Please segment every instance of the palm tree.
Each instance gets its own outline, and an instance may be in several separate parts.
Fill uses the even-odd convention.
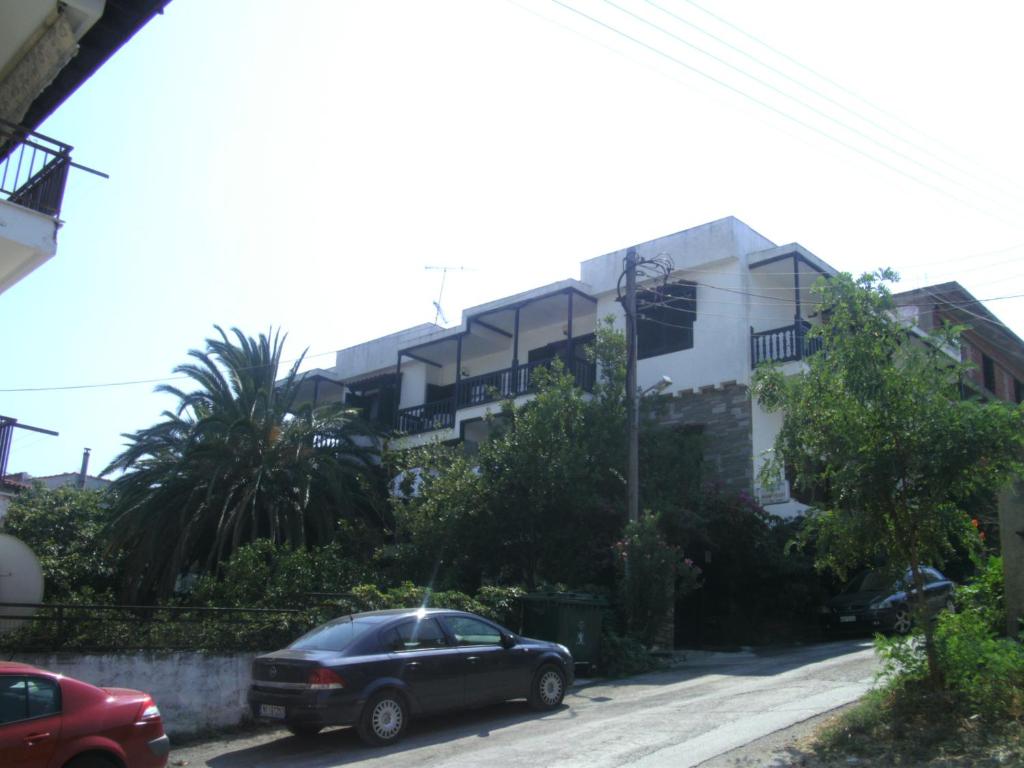
[[[339,519],[373,516],[379,479],[372,432],[355,411],[336,404],[317,407],[296,403],[301,378],[297,373],[302,357],[292,365],[283,381],[276,381],[284,340],[279,331],[254,339],[233,328],[233,340],[217,325],[220,338],[207,338],[205,351],[191,350],[188,355],[195,361],[174,368],[199,386],[190,392],[165,384],[156,389],[179,398],[177,409],[164,412],[162,421],[148,428],[122,435],[130,442],[103,472],[125,471],[112,485],[116,517],[112,527],[112,546],[128,549],[125,597],[132,600],[164,596],[173,592],[178,577],[187,571],[214,572],[240,545],[261,538],[296,547],[323,544],[333,539]]]

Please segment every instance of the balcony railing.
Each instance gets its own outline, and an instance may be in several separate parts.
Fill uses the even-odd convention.
[[[71,146],[51,139],[0,119],[0,193],[9,201],[53,217],[59,217],[68,171],[71,164]]]
[[[755,333],[751,328],[751,352],[752,368],[763,362],[784,362],[801,360],[821,349],[821,338],[808,338],[807,334],[811,327],[806,321],[800,323]]]
[[[464,379],[457,384],[455,396],[399,410],[397,429],[407,434],[413,434],[454,427],[456,409],[485,404],[531,392],[535,389],[534,372],[539,368],[550,366],[555,358],[548,358]],[[586,391],[592,390],[596,373],[594,364],[584,360],[575,359],[567,360],[563,359],[577,386]]]

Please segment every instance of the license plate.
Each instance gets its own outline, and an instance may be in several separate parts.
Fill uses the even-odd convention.
[[[285,707],[280,705],[260,704],[259,707],[259,716],[262,717],[276,719],[284,719],[286,715],[285,711]]]
[[[842,623],[851,623],[856,621],[856,616],[852,615],[844,615],[839,617],[839,621]]]

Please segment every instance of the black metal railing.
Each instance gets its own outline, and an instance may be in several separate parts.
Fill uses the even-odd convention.
[[[457,383],[455,396],[403,409],[398,412],[398,431],[408,434],[413,434],[454,427],[456,409],[485,404],[535,391],[535,371],[540,368],[549,368],[555,359],[560,359],[573,376],[576,385],[585,391],[592,391],[596,376],[596,368],[594,363],[579,359],[547,358],[463,379]]]
[[[821,349],[821,339],[817,337],[808,338],[807,334],[812,326],[806,322],[758,332],[751,329],[751,354],[752,368],[763,362],[784,362],[801,360]]]
[[[517,384],[516,368],[508,368],[492,372],[462,379],[457,386],[457,404],[458,408],[488,403],[511,396],[520,391],[526,391]],[[525,366],[517,366],[519,370]]]
[[[262,650],[281,647],[336,612],[297,609],[90,604],[26,603],[0,602],[0,651],[78,650],[95,651],[138,649]]]
[[[454,427],[454,415],[455,411],[454,398],[451,397],[421,405],[398,410],[398,430],[405,433],[413,434],[440,429],[446,429]]]
[[[0,193],[9,201],[53,217],[59,217],[68,171],[71,164],[71,146],[0,119]]]

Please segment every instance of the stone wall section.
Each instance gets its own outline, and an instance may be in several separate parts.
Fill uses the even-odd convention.
[[[661,421],[665,425],[700,428],[703,436],[704,475],[707,480],[719,483],[728,490],[754,492],[752,425],[752,407],[748,387],[733,381],[702,388],[698,391],[684,391],[673,396]]]

